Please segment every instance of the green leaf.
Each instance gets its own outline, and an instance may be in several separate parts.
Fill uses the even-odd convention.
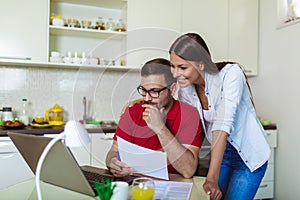
[[[116,185],[112,185],[112,184],[111,180],[107,180],[105,184],[105,181],[103,180],[102,179],[101,184],[97,179],[95,182],[95,189],[99,198],[102,200],[110,200],[110,199],[113,194],[114,188],[115,190]]]

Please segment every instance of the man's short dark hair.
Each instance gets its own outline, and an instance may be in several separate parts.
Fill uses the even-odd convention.
[[[170,85],[176,82],[177,81],[176,78],[174,78],[171,72],[171,64],[167,59],[161,58],[157,58],[150,60],[144,64],[141,70],[141,76],[158,75],[164,75],[165,79],[167,85]]]

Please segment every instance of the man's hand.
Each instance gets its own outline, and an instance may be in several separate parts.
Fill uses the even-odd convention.
[[[125,164],[126,163],[121,162],[117,157],[112,157],[109,162],[107,167],[108,167],[111,173],[116,177],[123,177],[128,175],[132,175],[133,173],[133,169]]]
[[[145,109],[143,113],[143,118],[146,122],[149,128],[155,132],[155,133],[159,133],[163,128],[165,125],[165,119],[166,115],[165,108],[157,105],[144,104],[142,105]]]

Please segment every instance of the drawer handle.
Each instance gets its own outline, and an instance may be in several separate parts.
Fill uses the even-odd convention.
[[[259,188],[264,188],[268,187],[268,184],[263,184],[265,185],[260,185]]]

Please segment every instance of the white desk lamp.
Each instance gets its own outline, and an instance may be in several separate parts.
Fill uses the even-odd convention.
[[[86,145],[90,143],[90,139],[86,130],[81,123],[74,121],[68,121],[65,127],[63,132],[59,134],[50,141],[45,148],[39,159],[36,170],[36,177],[35,179],[36,183],[36,187],[38,198],[40,200],[42,200],[42,197],[40,185],[40,175],[43,163],[48,153],[55,143],[60,140],[63,139],[65,140],[65,144],[69,147],[78,147]]]

